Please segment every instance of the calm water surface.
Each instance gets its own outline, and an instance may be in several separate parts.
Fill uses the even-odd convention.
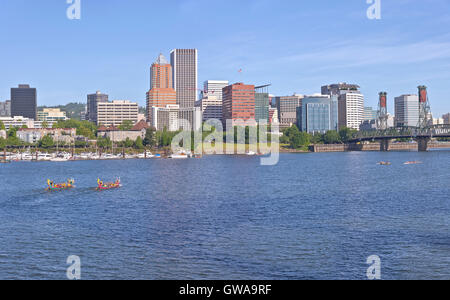
[[[17,163],[0,165],[0,279],[65,279],[67,256],[78,255],[82,261],[82,279],[366,279],[366,258],[375,254],[382,258],[382,279],[450,279],[450,151],[436,151],[427,153],[407,152],[377,153],[283,154],[277,167],[261,167],[257,157],[225,157],[215,156],[182,161],[162,160],[92,161],[61,163]],[[63,181],[70,177],[77,179],[77,189],[65,192],[44,192],[47,178]],[[94,190],[97,178],[111,180],[120,175],[125,186],[120,190],[100,192]],[[405,166],[404,161],[419,160],[424,164]],[[378,166],[378,161],[391,161],[393,166]]]

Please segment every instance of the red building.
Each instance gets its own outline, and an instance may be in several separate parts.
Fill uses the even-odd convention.
[[[161,53],[158,58],[151,68],[151,88],[149,92],[147,92],[147,121],[152,125],[152,107],[159,107],[164,108],[168,105],[175,105],[177,101],[176,91],[173,89],[172,78],[172,67]]]
[[[223,113],[223,124],[226,125],[227,120],[232,120],[234,125],[239,125],[237,120],[248,121],[255,120],[255,85],[246,85],[243,83],[236,83],[228,86],[223,89],[223,105],[222,109]]]

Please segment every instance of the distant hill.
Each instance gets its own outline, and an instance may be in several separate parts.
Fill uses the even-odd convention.
[[[71,119],[73,119],[80,120],[81,112],[85,112],[86,106],[86,104],[82,103],[69,103],[65,105],[53,106],[42,106],[38,107],[38,110],[42,110],[44,108],[58,108],[62,111],[66,112],[67,117]]]

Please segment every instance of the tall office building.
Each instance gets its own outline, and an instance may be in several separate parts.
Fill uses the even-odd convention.
[[[275,99],[278,111],[278,115],[280,126],[280,128],[286,128],[290,127],[295,124],[297,124],[297,111],[298,107],[301,107],[302,103],[303,95],[295,95],[291,96],[276,97]]]
[[[151,70],[151,84],[150,82],[151,89],[147,93],[146,100],[147,98],[147,121],[152,124],[153,107],[165,107],[168,105],[174,105],[177,103],[176,94],[175,90],[173,89],[172,76],[172,66],[168,62],[164,56],[161,53],[153,65],[152,63]]]
[[[357,91],[353,91],[351,92],[347,92],[339,96],[339,128],[347,127],[356,130],[360,130],[360,126],[364,120],[364,95]]]
[[[193,108],[198,98],[198,53],[197,49],[176,49],[171,52],[171,62],[173,74],[173,86],[177,95],[177,104],[182,108]]]
[[[152,125],[156,130],[161,131],[166,130],[171,132],[181,130],[179,129],[187,130],[187,128],[179,121],[182,120],[189,122],[190,129],[196,131],[200,130],[202,125],[202,112],[199,107],[191,108],[181,108],[177,105],[168,105],[165,107],[152,107],[152,115],[153,117],[152,121]]]
[[[203,121],[212,120],[210,119],[222,120],[222,99],[219,99],[217,95],[204,95],[201,100],[197,101],[195,106],[201,108],[203,116]]]
[[[378,115],[377,114],[377,110],[375,110],[371,107],[365,107],[364,110],[364,116],[363,120],[366,121],[376,120]]]
[[[135,125],[138,121],[138,117],[139,109],[138,104],[127,100],[115,100],[111,102],[101,102],[97,103],[97,125],[110,126],[117,126],[121,125],[123,121],[127,120],[133,122]]]
[[[338,99],[336,95],[331,96],[329,95],[322,95],[320,96],[314,96],[302,98],[302,106],[298,110],[298,128],[302,131],[310,133],[325,133],[328,131],[338,129]]]
[[[200,100],[196,102],[195,106],[201,108],[203,115],[203,121],[206,121],[212,119],[222,120],[222,104],[223,88],[229,85],[228,81],[208,80],[204,82],[204,88],[200,96]]]
[[[11,88],[11,115],[12,117],[16,116],[20,116],[31,119],[36,120],[37,118],[37,93],[36,88],[32,88],[28,85],[19,85],[18,88]]]
[[[11,102],[12,101],[8,100],[4,102],[0,102],[0,117],[10,117],[11,115]]]
[[[255,88],[255,118],[257,122],[264,121],[270,122],[269,121],[269,109],[270,105],[269,90],[269,86],[271,85],[263,85],[265,86],[260,86]]]
[[[227,124],[227,120],[232,120],[233,125],[239,125],[238,120],[247,121],[255,121],[255,85],[246,85],[243,83],[236,83],[228,86],[223,89],[223,105],[222,109],[223,117],[222,123],[223,122],[225,128]]]
[[[91,94],[87,96],[87,114],[86,119],[91,122],[96,123],[97,123],[97,104],[100,103],[107,103],[108,101],[109,96],[107,94],[103,94],[99,91],[98,90],[95,94]]]
[[[216,96],[218,100],[222,101],[222,97],[223,89],[224,88],[229,85],[229,81],[228,81],[208,80],[204,82],[204,88],[203,95],[212,96]]]
[[[339,84],[334,84],[322,86],[322,94],[324,95],[337,96],[339,104],[339,128],[346,127],[358,130],[360,129],[360,126],[364,120],[364,96],[359,89],[360,88],[357,84],[337,83]]]
[[[419,97],[416,95],[403,95],[395,98],[395,127],[416,127],[419,122]]]

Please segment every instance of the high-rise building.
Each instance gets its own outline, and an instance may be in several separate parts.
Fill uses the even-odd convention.
[[[173,87],[172,78],[173,80],[172,67],[168,62],[164,56],[161,53],[153,65],[152,63],[151,72],[151,84],[150,82],[151,89],[147,93],[147,121],[152,125],[152,119],[153,107],[165,107],[168,105],[175,105],[177,102],[176,93]]]
[[[198,53],[197,49],[176,49],[171,52],[171,62],[173,74],[173,86],[177,95],[177,104],[182,108],[193,108],[198,98]]]
[[[263,86],[259,86],[255,88],[255,118],[257,122],[264,121],[269,122],[269,109],[270,105],[269,88],[270,85],[265,85]]]
[[[302,98],[302,106],[298,110],[298,128],[302,131],[310,133],[325,133],[331,130],[338,130],[338,100],[337,95],[329,96],[331,95],[323,95],[319,96],[313,96]]]
[[[364,116],[363,120],[366,121],[376,120],[378,115],[377,114],[377,110],[375,110],[371,107],[365,107],[364,110]]]
[[[153,113],[152,126],[159,131],[165,130],[173,132],[182,129],[188,129],[181,124],[181,119],[189,122],[190,129],[196,131],[201,129],[202,123],[202,112],[199,107],[191,108],[180,108],[179,105],[168,105],[164,108],[160,107],[152,107]]]
[[[98,90],[95,94],[91,94],[87,96],[87,114],[86,119],[91,122],[96,123],[97,123],[97,104],[100,103],[107,103],[108,101],[109,96],[107,94],[103,94],[99,91]]]
[[[395,98],[395,127],[416,127],[419,122],[419,97],[416,95],[403,95]]]
[[[237,83],[228,86],[223,89],[223,105],[222,109],[223,117],[222,121],[225,128],[227,124],[227,120],[232,120],[233,125],[239,125],[239,121],[255,121],[255,85],[247,85],[243,83]]]
[[[276,97],[275,99],[278,111],[278,116],[280,124],[280,128],[285,128],[290,127],[295,124],[297,124],[297,110],[302,104],[303,95],[295,95],[291,96]]]
[[[209,80],[208,80],[204,82],[204,87],[203,96],[207,95],[208,96],[216,96],[218,100],[222,101],[222,96],[223,88],[224,88],[229,85],[229,81]]]
[[[203,96],[203,97],[200,101],[196,102],[196,107],[197,107],[201,108],[203,116],[203,121],[206,121],[212,119],[222,120],[222,101],[220,98],[219,100],[217,95],[210,95],[208,94],[207,96]]]
[[[347,127],[352,129],[359,130],[361,124],[364,120],[364,96],[358,91],[353,91],[351,92],[347,92],[339,96],[339,128]]]
[[[97,125],[110,126],[118,126],[122,124],[124,120],[130,121],[134,124],[138,122],[138,117],[139,109],[138,104],[127,100],[115,100],[111,102],[101,102],[97,103]]]
[[[11,102],[12,101],[8,100],[4,102],[0,102],[0,117],[10,117],[11,115]]]
[[[450,124],[450,113],[446,113],[448,114],[443,115],[444,124]]]
[[[36,88],[32,88],[28,85],[19,85],[18,88],[11,88],[11,115],[12,117],[16,116],[20,116],[35,120],[36,120],[37,116],[37,93]]]
[[[339,104],[339,128],[346,127],[354,129],[359,130],[361,124],[364,120],[364,96],[359,89],[360,88],[357,84],[337,83],[339,84],[334,84],[322,86],[322,94],[324,95],[337,96]]]
[[[200,96],[200,100],[196,102],[195,106],[201,108],[203,116],[203,121],[206,121],[212,119],[222,120],[222,106],[223,88],[229,85],[229,81],[210,80],[204,81],[204,89]]]

